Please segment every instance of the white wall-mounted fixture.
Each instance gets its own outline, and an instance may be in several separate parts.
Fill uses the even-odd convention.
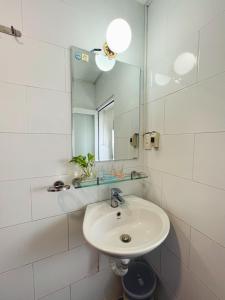
[[[147,150],[152,150],[150,149],[154,148],[158,149],[159,147],[160,133],[155,131],[151,131],[153,132],[149,132],[145,133],[143,137],[144,137],[144,149]]]
[[[151,144],[153,148],[159,148],[159,145],[160,133],[155,131],[152,131],[151,134]]]
[[[132,36],[132,34],[130,26],[126,20],[119,18],[114,20],[109,24],[109,25],[107,29],[106,36],[106,40],[109,47],[112,51],[118,54],[123,52],[127,50],[131,42]]]
[[[143,137],[144,139],[144,150],[150,150],[152,149],[151,140],[151,132],[146,132],[148,133],[145,133]]]

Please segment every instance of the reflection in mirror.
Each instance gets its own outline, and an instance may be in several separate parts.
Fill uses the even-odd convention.
[[[72,46],[71,51],[72,93],[72,146],[73,156],[84,155],[88,153],[94,153],[96,161],[117,160],[138,158],[139,115],[140,81],[140,68],[135,66],[117,61],[113,69],[108,72],[101,71],[97,66],[95,60],[95,53],[86,51]]]

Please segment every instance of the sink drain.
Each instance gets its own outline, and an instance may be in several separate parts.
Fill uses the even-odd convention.
[[[129,243],[131,240],[131,236],[128,234],[123,234],[120,236],[120,240],[125,243]]]

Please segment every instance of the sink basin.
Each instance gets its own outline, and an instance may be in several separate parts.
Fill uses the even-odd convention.
[[[110,207],[110,201],[105,201],[88,205],[86,211],[83,224],[83,230],[84,236],[88,243],[100,251],[111,256],[122,258],[130,258],[140,256],[151,251],[160,245],[165,239],[169,233],[170,223],[167,214],[158,206],[144,199],[132,195],[130,196],[124,196],[125,204],[115,208]]]

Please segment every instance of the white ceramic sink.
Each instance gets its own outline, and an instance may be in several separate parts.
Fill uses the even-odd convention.
[[[83,230],[84,236],[88,243],[102,252],[111,256],[122,258],[128,258],[140,256],[151,251],[160,245],[165,239],[169,233],[170,223],[167,215],[161,208],[146,200],[135,196],[125,196],[125,204],[113,209],[110,205],[110,200],[88,205],[86,211],[83,224]],[[127,235],[132,239],[128,242],[125,242],[120,239],[123,234]]]

